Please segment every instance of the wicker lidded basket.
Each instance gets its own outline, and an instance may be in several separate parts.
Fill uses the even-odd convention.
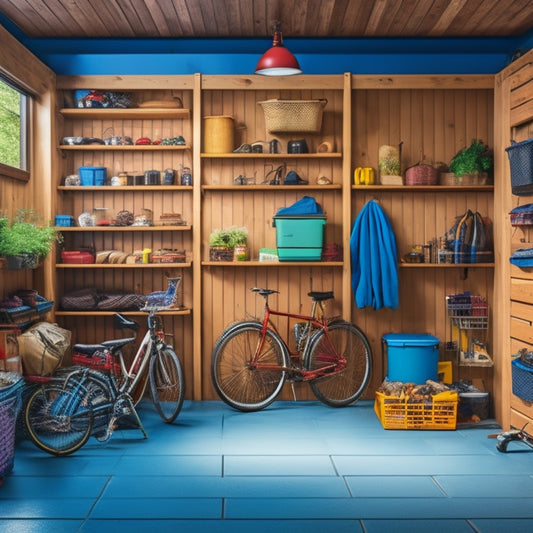
[[[327,99],[312,100],[286,100],[272,99],[270,100],[258,102],[262,107],[264,112],[266,129],[268,133],[317,133],[321,131],[323,111],[327,103]]]
[[[437,185],[438,181],[438,171],[432,165],[420,163],[407,169],[405,175],[405,185]]]

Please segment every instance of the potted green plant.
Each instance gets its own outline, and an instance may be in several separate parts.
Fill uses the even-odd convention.
[[[233,226],[233,227],[214,230],[209,236],[210,256],[210,260],[215,261],[233,261],[236,246],[237,247],[247,246],[247,241],[248,233],[246,228]],[[242,260],[239,256],[238,260]]]
[[[231,236],[229,230],[225,229],[216,229],[210,234],[209,241],[210,250],[209,251],[210,261],[233,261],[233,247],[231,244]]]
[[[234,255],[234,259],[238,261],[243,261],[247,260],[248,256],[248,249],[247,245],[248,239],[248,230],[244,227],[233,227],[229,229],[230,235],[230,241],[233,248]]]
[[[475,185],[487,183],[488,178],[488,173],[492,170],[493,164],[493,157],[488,148],[484,143],[478,140],[473,139],[470,146],[458,152],[452,159],[449,166],[449,173],[453,175],[452,180],[454,184],[461,185]]]
[[[19,209],[11,221],[6,217],[0,217],[0,255],[6,257],[9,269],[34,268],[51,252],[54,243],[62,241],[62,236],[49,224],[41,224],[39,215],[33,209]]]

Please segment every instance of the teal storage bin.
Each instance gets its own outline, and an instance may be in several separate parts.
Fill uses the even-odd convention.
[[[387,379],[391,381],[398,381],[406,383],[424,384],[429,379],[438,381],[439,339],[431,335],[425,334],[391,333],[382,336],[382,347],[387,358]]]
[[[322,253],[323,244],[324,228],[326,224],[326,217],[323,215],[280,215],[273,217],[273,225],[276,229],[276,242],[278,253],[279,261],[320,261]]]

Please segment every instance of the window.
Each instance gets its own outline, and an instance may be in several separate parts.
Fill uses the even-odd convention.
[[[12,84],[7,79],[0,76],[0,176],[8,177],[25,181],[29,181],[29,108],[30,96]]]

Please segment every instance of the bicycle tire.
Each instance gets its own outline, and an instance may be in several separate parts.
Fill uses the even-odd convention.
[[[160,350],[150,359],[149,374],[151,392],[153,401],[157,411],[164,422],[171,423],[175,420],[181,410],[184,398],[184,381],[182,368],[178,357],[172,349],[167,346]]]
[[[213,384],[218,394],[223,401],[235,409],[246,412],[257,411],[266,407],[274,401],[283,387],[287,374],[285,370],[254,369],[250,367],[250,361],[256,350],[261,337],[262,325],[256,322],[245,321],[237,325],[233,325],[219,337],[213,350],[211,371]],[[268,328],[266,334],[265,343],[258,362],[289,367],[289,358],[286,346],[277,334]]]
[[[359,399],[366,389],[370,380],[372,353],[368,340],[362,331],[356,326],[348,322],[338,321],[328,325],[329,341],[324,330],[319,330],[312,336],[305,359],[307,370],[317,370],[330,363],[335,354],[332,350],[332,343],[336,352],[347,360],[346,367],[343,371],[310,381],[310,386],[315,396],[325,404],[334,407],[342,407],[350,404]]]
[[[25,411],[25,417],[26,427],[31,440],[40,449],[52,455],[59,456],[65,456],[73,453],[82,447],[90,437],[93,425],[93,414],[91,409],[81,405],[80,399],[73,390],[65,389],[58,385],[48,385],[38,388],[29,399]]]

